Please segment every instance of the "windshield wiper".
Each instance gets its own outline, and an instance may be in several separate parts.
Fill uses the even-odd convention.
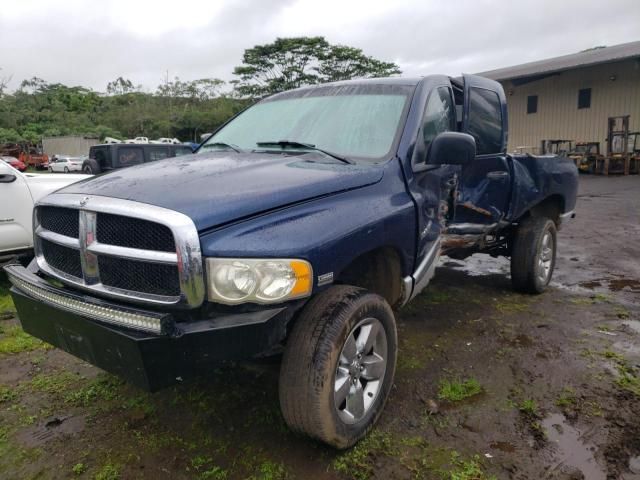
[[[344,163],[349,164],[355,164],[355,162],[348,158],[326,150],[317,147],[313,144],[287,140],[282,140],[278,141],[270,141],[258,142],[255,144],[259,147],[263,147],[278,146],[283,149],[287,147],[295,148],[306,149],[319,152],[338,160]]]
[[[238,153],[243,153],[243,150],[239,147],[237,145],[231,144],[224,142],[215,142],[211,143],[207,143],[202,146],[203,150],[209,147],[222,147],[226,148],[231,149]]]

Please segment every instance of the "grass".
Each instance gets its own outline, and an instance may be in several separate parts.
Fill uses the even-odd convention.
[[[10,285],[3,272],[0,276],[0,319],[6,316],[2,314],[10,314],[12,317],[15,312],[15,307],[9,292]]]
[[[561,392],[555,402],[555,405],[562,408],[565,407],[573,407],[576,403],[575,391],[570,387],[565,387]]]
[[[9,403],[16,399],[17,395],[14,389],[10,387],[0,384],[0,404],[5,403]]]
[[[76,475],[78,476],[84,473],[87,469],[86,465],[85,465],[82,463],[76,463],[72,468],[72,472]]]
[[[476,379],[471,378],[461,381],[455,381],[445,380],[440,383],[438,396],[441,400],[445,400],[451,402],[458,402],[482,393],[482,387]]]
[[[540,414],[536,400],[530,399],[524,399],[518,406],[518,410],[524,414],[532,417],[539,418]]]
[[[288,476],[286,469],[283,464],[267,460],[260,463],[257,469],[257,474],[250,477],[249,476],[249,480],[285,480]]]
[[[632,370],[626,365],[622,364],[618,364],[617,370],[620,375],[616,380],[616,383],[622,388],[640,397],[640,378],[634,374],[633,370]]]
[[[3,336],[0,340],[0,354],[15,354],[28,351],[31,351],[42,348],[50,348],[43,342],[33,337],[25,332],[18,326],[14,326],[3,329]]]
[[[487,476],[483,470],[481,460],[479,455],[474,455],[471,459],[463,460],[458,453],[454,451],[452,454],[451,463],[453,467],[449,472],[444,474],[443,478],[454,480],[487,480],[494,479],[496,478]]]
[[[505,314],[519,313],[527,311],[529,309],[530,305],[524,301],[522,296],[509,295],[505,296],[499,301],[495,303],[495,307],[500,313]]]
[[[35,375],[31,381],[26,385],[30,390],[56,395],[60,395],[68,391],[77,380],[81,378],[77,375],[67,371],[51,373],[46,374],[42,373]]]
[[[94,480],[116,480],[120,479],[120,467],[111,463],[107,463],[101,467],[99,471],[94,475]]]
[[[354,480],[367,480],[373,475],[374,471],[373,458],[382,455],[392,456],[395,452],[391,435],[378,429],[373,429],[368,435],[352,448],[344,453],[340,454],[333,462],[333,468],[338,472]]]
[[[102,402],[116,399],[120,393],[120,386],[124,383],[121,379],[109,374],[101,374],[89,383],[81,387],[77,390],[69,393],[65,399],[67,402],[77,406],[82,406],[86,407],[95,404],[98,400]]]

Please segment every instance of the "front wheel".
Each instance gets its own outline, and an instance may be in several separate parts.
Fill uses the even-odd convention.
[[[64,167],[64,173],[69,173],[69,169],[68,167]]]
[[[389,305],[382,297],[359,288],[347,286],[335,286],[312,299],[305,307],[293,328],[283,358],[280,375],[280,404],[285,421],[294,430],[341,449],[351,447],[368,432],[381,414],[393,383],[397,352],[397,336],[394,315]]]
[[[50,173],[53,173],[53,168],[51,167],[49,167],[48,170]]]
[[[544,217],[528,217],[523,220],[518,227],[514,237],[511,259],[511,278],[514,289],[526,293],[542,293],[548,285],[552,277],[556,260],[557,238],[557,231],[555,223],[551,219]]]

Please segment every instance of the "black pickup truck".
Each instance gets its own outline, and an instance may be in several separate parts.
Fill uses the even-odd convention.
[[[397,78],[342,82],[289,91],[262,100],[225,124],[195,154],[132,167],[71,185],[40,200],[34,212],[35,259],[31,264],[6,266],[18,315],[25,331],[151,391],[208,370],[221,361],[282,353],[280,397],[283,416],[290,427],[341,449],[352,445],[369,430],[381,413],[393,383],[398,345],[394,313],[428,285],[441,255],[463,258],[479,252],[511,258],[511,279],[516,290],[540,294],[549,283],[555,265],[557,228],[574,213],[578,171],[571,160],[555,157],[513,156],[507,154],[507,113],[504,92],[498,83],[471,75],[458,78],[436,75],[413,79]]]

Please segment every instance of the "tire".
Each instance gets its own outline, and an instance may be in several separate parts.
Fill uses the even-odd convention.
[[[64,173],[69,173],[69,169],[68,167],[64,167]]]
[[[514,237],[511,258],[511,281],[515,290],[525,293],[540,294],[546,289],[552,277],[555,266],[557,246],[557,231],[555,223],[547,217],[528,217],[523,220],[518,227]]]
[[[53,169],[54,168],[50,167],[48,169],[50,173],[53,173]]]
[[[351,447],[370,430],[382,412],[393,383],[397,352],[397,335],[394,315],[388,303],[380,296],[359,288],[348,286],[335,286],[310,300],[301,313],[290,334],[281,365],[279,391],[281,411],[286,422],[292,430],[309,436],[339,449]],[[334,394],[335,386],[342,387]]]
[[[88,159],[83,162],[82,168],[82,172],[86,174],[97,174],[101,173],[101,169],[99,163],[94,159]]]

